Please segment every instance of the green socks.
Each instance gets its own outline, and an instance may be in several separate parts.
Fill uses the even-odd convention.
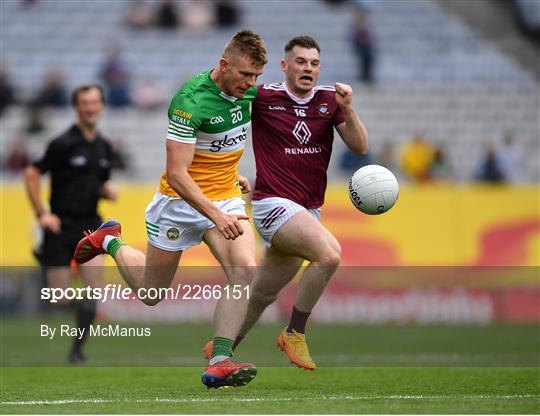
[[[125,243],[121,238],[117,237],[110,240],[110,241],[107,245],[106,252],[112,256],[114,258],[116,254],[116,253],[120,248],[121,246],[125,245]]]
[[[219,337],[214,337],[213,342],[212,358],[219,356],[223,356],[230,357],[232,356],[232,350],[233,340],[227,338]]]

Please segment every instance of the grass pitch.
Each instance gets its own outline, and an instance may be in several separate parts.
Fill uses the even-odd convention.
[[[5,413],[263,413],[333,413],[503,413],[537,413],[540,409],[538,386],[539,372],[535,369],[495,368],[323,368],[311,373],[292,368],[260,368],[258,377],[247,387],[212,390],[205,390],[199,380],[201,370],[197,368],[12,368],[4,369],[0,412]]]
[[[39,336],[39,325],[45,322],[52,325],[66,323],[70,319],[44,318],[40,320],[4,320],[2,324],[0,413],[273,413],[502,413],[540,413],[540,333],[537,326],[431,327],[399,326],[311,326],[308,334],[312,355],[321,367],[314,372],[308,372],[289,366],[285,357],[275,346],[275,339],[281,328],[277,326],[259,326],[241,345],[236,355],[237,360],[252,360],[259,366],[259,375],[247,387],[207,390],[199,380],[204,363],[199,350],[212,331],[207,325],[152,325],[152,336],[145,338],[91,338],[86,351],[92,365],[66,368],[64,360],[71,341],[67,337],[50,341]]]

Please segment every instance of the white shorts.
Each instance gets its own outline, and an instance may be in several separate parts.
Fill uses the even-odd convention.
[[[271,247],[272,239],[274,235],[279,229],[284,224],[297,213],[303,211],[307,211],[311,214],[318,220],[320,220],[321,212],[320,208],[307,209],[299,204],[288,199],[277,197],[271,197],[260,200],[252,200],[252,208],[254,225],[258,233],[266,243],[268,247]]]
[[[146,209],[146,226],[148,239],[149,243],[158,248],[169,251],[181,251],[200,244],[206,231],[216,226],[214,223],[197,211],[183,199],[170,197],[157,192],[153,199],[148,205]],[[236,197],[218,201],[213,201],[223,212],[234,214],[245,214],[245,203],[241,197]]]

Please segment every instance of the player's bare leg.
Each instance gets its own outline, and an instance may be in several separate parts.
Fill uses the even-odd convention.
[[[202,376],[202,382],[210,388],[224,385],[241,386],[250,382],[255,376],[257,372],[256,367],[251,363],[244,363],[236,364],[231,361],[233,341],[240,328],[246,312],[248,301],[248,297],[244,288],[249,287],[255,273],[255,249],[253,232],[248,221],[239,221],[244,233],[234,240],[226,240],[216,228],[212,228],[205,233],[204,240],[223,268],[228,278],[229,297],[224,290],[214,312],[214,337],[212,343],[212,351],[209,358],[209,364]],[[241,288],[241,295],[238,300],[231,297],[235,285]]]
[[[178,267],[182,251],[168,251],[160,249],[148,243],[147,248],[146,255],[140,251],[126,245],[119,248],[114,257],[115,261],[122,276],[126,282],[135,293],[139,293],[139,289],[162,288],[168,288],[171,284]],[[146,304],[152,306],[160,302],[162,298],[154,299],[150,299],[146,297],[140,299]]]
[[[176,272],[182,251],[171,251],[161,250],[148,243],[146,255],[140,251],[126,245],[121,239],[121,225],[112,219],[104,223],[95,231],[85,233],[85,237],[77,244],[74,257],[78,263],[86,263],[100,254],[107,253],[111,255],[116,262],[121,275],[136,295],[140,294],[138,289],[163,288],[168,288]],[[144,303],[151,306],[160,302],[163,298],[151,299],[145,296],[140,298]]]
[[[247,310],[248,298],[245,288],[250,286],[256,271],[255,252],[255,244],[253,232],[248,221],[240,221],[244,233],[234,240],[226,240],[216,228],[212,228],[205,233],[204,240],[227,274],[230,295],[235,284],[242,289],[242,295],[239,300],[224,296],[218,301],[214,315],[214,336],[234,339],[240,328]]]
[[[280,335],[278,342],[280,346],[287,354],[292,362],[300,367],[312,370],[316,368],[315,363],[310,358],[304,335],[307,319],[329,280],[339,264],[341,253],[340,245],[328,230],[308,212],[298,212],[275,233],[272,241],[273,247],[266,250],[264,257],[253,282],[247,314],[243,325],[235,341],[234,347],[256,322],[267,306],[275,300],[279,292],[296,274],[302,263],[302,258],[311,261],[302,274],[291,320],[288,326]],[[207,356],[210,343],[205,346],[204,352]]]
[[[240,299],[234,299],[230,297],[222,296],[217,305],[214,314],[214,336],[208,356],[210,363],[203,375],[203,382],[210,387],[214,387],[220,383],[220,377],[227,377],[224,385],[245,385],[256,376],[256,367],[250,363],[233,364],[229,357],[232,355],[232,344],[244,318],[247,307],[248,297],[244,288],[249,287],[255,273],[255,248],[253,231],[247,221],[239,221],[244,233],[235,240],[226,240],[216,228],[210,229],[205,233],[204,240],[210,248],[212,252],[223,268],[228,278],[229,293],[233,293],[232,289],[237,285],[241,288],[242,295]],[[239,380],[229,380],[232,376]]]
[[[279,292],[297,273],[304,260],[294,256],[287,255],[274,248],[268,248],[265,252],[251,285],[250,293],[250,297],[245,317],[240,329],[233,342],[232,349],[234,350],[244,337],[260,318],[266,307],[275,301]],[[208,341],[203,348],[203,354],[205,358],[210,359],[213,347],[213,341]]]
[[[265,250],[263,257],[258,268],[252,284],[249,302],[245,319],[235,341],[239,342],[251,329],[260,318],[265,309],[276,300],[279,293],[294,277],[298,272],[303,263],[303,259],[286,254],[274,247],[270,247]]]
[[[300,280],[295,303],[289,324],[281,333],[278,338],[278,345],[287,355],[291,362],[302,368],[309,370],[313,370],[317,367],[310,356],[305,339],[305,325],[311,312],[331,277],[339,265],[341,256],[341,248],[338,242],[326,228],[308,212],[303,211],[296,214],[279,229],[273,237],[272,244],[278,250],[309,260],[309,264],[304,271]]]
[[[283,225],[275,234],[272,241],[273,246],[283,252],[306,259],[310,262],[303,273],[300,281],[295,303],[295,307],[301,311],[310,312],[316,304],[328,282],[339,265],[341,258],[341,247],[335,238],[320,222],[307,212],[299,212]]]

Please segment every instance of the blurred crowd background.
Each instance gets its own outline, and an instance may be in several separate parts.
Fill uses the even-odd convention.
[[[107,109],[99,127],[113,141],[116,154],[114,180],[121,184],[118,204],[102,203],[102,215],[123,221],[126,242],[145,248],[144,209],[154,193],[165,162],[165,141],[168,102],[184,81],[216,64],[225,40],[239,29],[249,28],[264,36],[270,58],[260,82],[277,82],[283,79],[279,65],[285,43],[293,36],[309,33],[321,43],[321,84],[344,82],[353,85],[355,108],[369,130],[370,150],[366,156],[356,157],[337,138],[329,173],[330,185],[322,218],[344,247],[344,266],[540,266],[539,158],[540,2],[536,0],[265,0],[2,0],[0,18],[2,49],[0,68],[0,101],[2,189],[2,265],[36,265],[30,251],[40,238],[21,183],[23,168],[42,153],[48,141],[66,129],[74,117],[67,98],[73,88],[83,83],[99,81],[106,89]],[[395,173],[401,185],[400,199],[390,213],[370,218],[355,211],[348,199],[346,184],[350,174],[365,164],[383,164]],[[506,282],[519,288],[532,287],[528,305],[539,301],[538,279],[533,275],[513,281],[510,274]],[[204,247],[192,249],[183,261],[189,265],[215,265]],[[249,144],[241,163],[241,174],[255,178],[254,158]],[[524,315],[540,319],[538,310],[533,308]],[[482,287],[492,290],[497,284],[489,283]],[[338,295],[336,305],[344,303]]]
[[[367,157],[355,158],[338,140],[330,177],[340,179],[364,164],[377,163],[390,167],[403,181],[420,182],[433,181],[518,183],[538,181],[538,102],[540,7],[536,0],[483,0],[472,2],[445,0],[256,1],[244,0],[118,0],[113,2],[73,0],[7,0],[2,2],[2,57],[0,69],[0,115],[2,122],[2,165],[6,180],[17,174],[42,151],[46,141],[64,129],[70,115],[69,90],[82,83],[98,81],[106,87],[109,111],[102,127],[116,145],[118,170],[127,172],[122,178],[156,181],[164,162],[165,111],[171,98],[183,81],[215,64],[224,40],[240,28],[250,28],[264,35],[271,58],[261,82],[273,82],[282,80],[279,64],[285,42],[295,34],[312,34],[322,45],[322,83],[347,82],[354,86],[356,108],[370,130],[371,151]],[[247,156],[243,165],[249,176],[253,160]]]

